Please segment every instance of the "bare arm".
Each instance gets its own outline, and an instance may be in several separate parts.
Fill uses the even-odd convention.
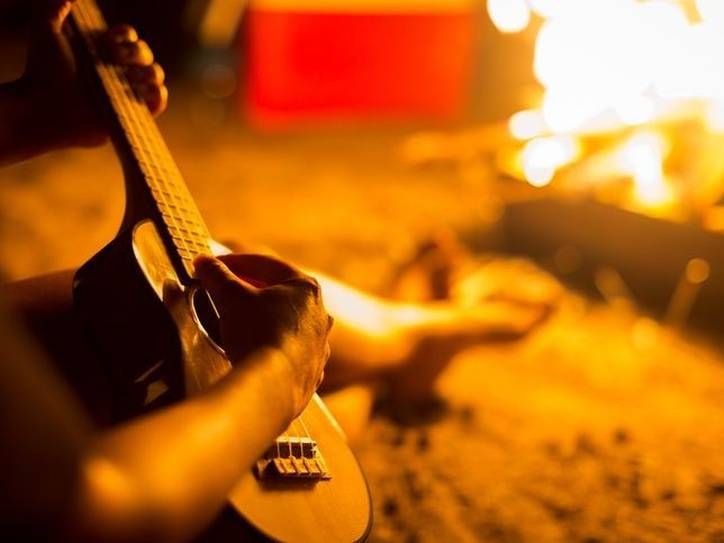
[[[231,266],[246,277],[257,278],[268,287],[256,288],[240,280],[220,261],[205,259],[196,266],[199,279],[216,300],[221,316],[225,347],[235,365],[234,371],[206,393],[167,409],[107,431],[94,431],[83,413],[31,343],[11,324],[0,328],[7,335],[0,344],[0,435],[12,436],[12,446],[0,448],[0,477],[7,478],[0,487],[0,526],[14,526],[17,534],[26,534],[29,529],[43,530],[38,539],[96,541],[182,541],[190,539],[211,520],[236,482],[308,402],[320,380],[328,354],[329,318],[324,310],[316,282],[284,264],[264,257],[227,257]],[[238,334],[240,328],[253,333]]]
[[[260,349],[247,358],[243,369],[235,372],[208,393],[127,425],[104,432],[95,432],[62,383],[55,378],[39,352],[6,322],[0,367],[1,435],[11,438],[12,447],[2,447],[0,462],[4,480],[0,494],[3,517],[0,523],[27,535],[27,529],[44,531],[38,537],[64,540],[69,536],[84,541],[179,541],[189,538],[213,518],[236,480],[247,470],[292,418],[293,406],[286,394],[285,354],[275,349]]]
[[[71,528],[81,539],[91,541],[181,541],[187,539],[213,519],[234,484],[243,473],[247,472],[268,446],[285,428],[293,415],[291,402],[285,396],[284,353],[273,349],[262,349],[244,360],[245,368],[233,374],[214,389],[201,396],[114,430],[91,437],[80,467]]]
[[[224,258],[229,267],[217,259],[204,258],[197,261],[197,277],[214,299],[221,315],[222,334],[227,354],[238,369],[205,394],[175,407],[94,438],[83,461],[74,517],[81,534],[93,541],[108,539],[108,534],[121,541],[180,541],[194,534],[211,520],[240,476],[248,471],[273,440],[307,404],[320,381],[329,352],[327,340],[332,322],[323,307],[317,283],[288,265],[266,257],[232,255]],[[264,287],[257,288],[239,279],[237,275],[254,279]]]

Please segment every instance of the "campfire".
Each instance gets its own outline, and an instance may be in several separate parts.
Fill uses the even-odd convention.
[[[508,131],[516,143],[501,151],[499,161],[507,173],[536,187],[548,187],[575,194],[587,194],[599,201],[616,205],[648,215],[696,223],[713,230],[722,230],[722,215],[717,205],[724,194],[724,74],[724,3],[717,0],[488,0],[488,14],[500,32],[524,32],[534,37],[534,74],[539,86],[527,109],[516,112],[508,121]]]

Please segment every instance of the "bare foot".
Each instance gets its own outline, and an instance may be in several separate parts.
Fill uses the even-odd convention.
[[[392,299],[409,302],[420,302],[436,300],[446,300],[450,298],[450,290],[460,270],[471,257],[467,249],[462,246],[453,232],[449,230],[444,229],[437,232],[419,244],[410,258],[399,265],[393,273],[386,291],[386,296]]]
[[[462,307],[449,303],[427,304],[419,321],[409,326],[412,348],[407,357],[388,373],[387,383],[390,396],[401,402],[417,402],[430,395],[437,379],[457,353],[476,345],[515,341],[530,333],[546,321],[551,312],[551,306],[544,304],[519,304],[506,301],[485,301],[471,307]]]
[[[563,288],[555,279],[527,260],[521,259],[498,259],[474,266],[468,266],[468,270],[458,278],[450,288],[450,298],[454,303],[464,306],[471,306],[486,301],[505,301],[523,306],[540,305],[552,308],[557,305],[563,293]]]
[[[418,302],[407,309],[409,316],[401,312],[402,327],[411,346],[408,354],[389,374],[388,382],[390,395],[403,402],[418,401],[429,395],[437,378],[457,353],[474,345],[520,339],[541,325],[554,309],[562,293],[559,283],[526,260],[500,259],[482,263],[466,250],[450,231],[442,231],[422,243],[409,261],[403,264],[393,278],[389,293],[399,299]]]

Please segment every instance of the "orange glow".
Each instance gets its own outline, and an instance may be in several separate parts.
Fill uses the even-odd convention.
[[[672,200],[672,191],[665,178],[663,167],[663,163],[667,150],[667,144],[663,137],[654,132],[645,131],[632,136],[622,147],[618,155],[620,169],[631,176],[634,182],[634,194],[639,202],[648,206],[656,206],[666,204]]]
[[[699,258],[693,258],[687,264],[685,272],[687,281],[693,284],[701,284],[707,281],[710,275],[710,265],[706,260]]]
[[[488,0],[487,4],[490,17],[497,29],[505,33],[513,33],[522,31],[528,26],[531,16],[530,10],[525,0]]]
[[[512,116],[509,122],[509,130],[514,137],[520,140],[527,140],[545,134],[548,129],[543,116],[540,111],[534,110],[527,110],[516,113]]]
[[[724,133],[724,99],[720,99],[710,103],[706,111],[706,124],[709,130],[713,133],[720,134]]]
[[[664,116],[691,101],[724,101],[724,34],[721,30],[724,19],[724,3],[719,0],[697,0],[701,21],[690,21],[680,4],[673,2],[626,0],[590,0],[585,2],[566,0],[530,0],[531,9],[545,20],[536,39],[534,73],[544,89],[541,111],[548,131],[555,133],[579,133],[607,131],[623,126],[637,126]]]
[[[719,0],[696,0],[696,6],[703,20],[709,23],[717,23],[721,24],[724,23],[724,3]]]
[[[700,213],[705,202],[714,203],[724,193],[717,159],[712,155],[716,140],[696,144],[692,135],[698,131],[710,136],[724,135],[724,1],[720,0],[575,0],[528,0],[527,5],[531,15],[542,20],[534,45],[533,72],[542,89],[538,104],[510,116],[508,130],[512,137],[525,143],[519,157],[520,168],[516,169],[532,186],[548,185],[561,167],[578,159],[585,142],[591,154],[580,166],[581,189],[625,177],[633,181],[632,196],[638,209],[682,216],[691,212]],[[683,155],[691,156],[691,163],[700,165],[697,171],[680,166]],[[611,137],[628,131],[634,134],[624,144],[618,143]],[[678,191],[695,196],[674,207]],[[685,153],[671,153],[671,149],[689,145]],[[671,157],[668,175],[663,166],[670,153]],[[495,20],[493,2],[489,2],[490,16]],[[692,156],[692,152],[707,154],[709,158]]]
[[[529,4],[532,11],[538,15],[546,18],[551,17],[559,13],[566,8],[566,4],[567,4],[577,0],[529,0]]]
[[[576,158],[579,153],[577,142],[571,137],[558,136],[535,138],[527,143],[522,153],[523,171],[527,181],[533,186],[540,187],[547,185],[552,181],[558,169]]]

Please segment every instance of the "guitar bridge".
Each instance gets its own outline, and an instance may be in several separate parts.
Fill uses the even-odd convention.
[[[261,459],[257,460],[255,472],[261,480],[286,479],[325,480],[332,478],[315,441],[309,437],[283,436],[278,438]]]

